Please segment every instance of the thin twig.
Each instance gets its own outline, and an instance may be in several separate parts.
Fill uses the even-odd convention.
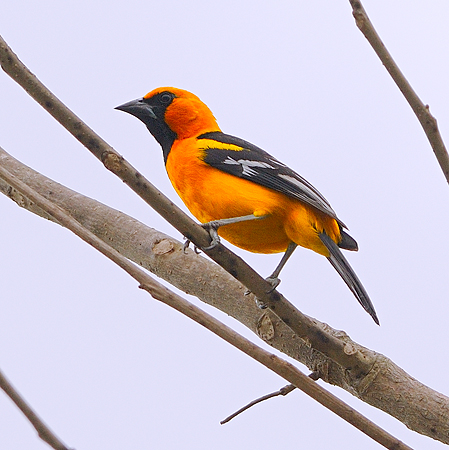
[[[428,105],[424,105],[395,62],[376,31],[367,14],[360,0],[350,0],[356,24],[369,42],[385,67],[395,82],[416,115],[425,132],[448,183],[449,183],[449,156],[439,131],[436,119],[430,113]]]
[[[0,166],[0,176],[19,192],[45,211],[60,223],[114,262],[140,283],[140,287],[145,290],[156,299],[170,306],[194,320],[279,375],[329,409],[385,447],[400,450],[411,450],[411,448],[397,439],[338,398],[313,381],[291,364],[259,347],[213,317],[156,281],[141,269],[136,266],[107,244],[82,226],[62,209],[43,197],[5,169]]]
[[[28,404],[0,370],[0,387],[9,397],[30,422],[37,432],[39,437],[55,450],[70,450],[62,442],[39,417]]]
[[[284,396],[296,389],[296,386],[289,384],[274,392],[263,396],[259,398],[252,401],[220,422],[221,426],[222,425],[227,423],[237,416],[250,408],[255,405],[269,399],[273,398],[277,396]]]
[[[296,386],[289,384],[274,392],[263,396],[259,398],[254,400],[243,407],[220,422],[222,425],[228,422],[240,414],[257,404],[277,396],[284,396],[296,389]],[[315,371],[311,373],[310,372],[309,376],[312,380],[317,381],[320,377],[319,372]]]

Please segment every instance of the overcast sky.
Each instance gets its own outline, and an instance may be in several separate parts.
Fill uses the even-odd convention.
[[[280,290],[305,313],[346,331],[354,340],[391,358],[411,375],[438,391],[449,394],[447,353],[449,189],[416,117],[355,25],[348,1],[172,1],[109,2],[96,0],[72,2],[14,0],[2,4],[0,34],[43,83],[183,209],[165,173],[161,149],[138,120],[113,109],[116,105],[141,96],[158,86],[175,86],[193,91],[212,109],[223,131],[259,145],[311,181],[330,202],[359,244],[360,251],[347,256],[371,296],[382,326],[375,325],[325,259],[299,248],[283,272]],[[6,197],[0,196],[0,244],[2,263],[0,274],[0,367],[41,416],[68,446],[79,450],[170,449],[235,449],[312,448],[377,449],[379,445],[298,391],[258,406],[223,427],[218,421],[253,399],[284,386],[284,381],[204,329],[140,291],[132,279],[68,231],[21,209]],[[127,188],[2,72],[0,76],[0,145],[19,160],[68,187],[103,202],[181,240],[181,236]],[[443,137],[449,139],[448,1],[419,2],[367,0],[363,3],[383,40],[413,86],[437,118]],[[0,450],[38,450],[47,448],[6,396],[0,393]],[[444,445],[409,431],[403,424],[336,388],[333,392],[413,448],[442,449]],[[281,256],[256,255],[235,250],[263,275],[269,275]],[[261,341],[223,314],[206,309],[262,346]]]

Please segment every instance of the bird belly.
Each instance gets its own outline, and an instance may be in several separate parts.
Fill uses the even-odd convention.
[[[290,241],[288,237],[285,233],[282,221],[275,214],[259,220],[254,220],[227,225],[219,228],[218,233],[219,235],[237,247],[256,253],[277,253],[286,251]]]

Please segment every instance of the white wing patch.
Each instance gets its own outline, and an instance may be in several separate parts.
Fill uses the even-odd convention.
[[[240,165],[242,168],[242,174],[248,176],[252,176],[257,175],[257,171],[254,170],[253,167],[256,167],[272,169],[276,169],[277,168],[266,162],[253,160],[242,159],[236,160],[227,155],[226,160],[222,161],[226,164],[235,165]]]

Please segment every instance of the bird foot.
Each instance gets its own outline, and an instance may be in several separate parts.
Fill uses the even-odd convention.
[[[186,253],[187,253],[187,249],[188,249],[191,242],[191,240],[186,238],[186,240],[183,245],[183,252]],[[196,254],[200,254],[200,252],[197,246],[195,244],[193,249],[195,253]]]
[[[274,276],[275,277],[271,276],[266,278],[266,281],[272,285],[271,289],[266,292],[269,293],[270,293],[274,291],[280,283],[281,281],[278,277]]]
[[[267,309],[268,305],[264,302],[260,300],[260,299],[256,297],[255,300],[256,304],[258,308],[264,310],[262,309]]]
[[[201,248],[205,251],[211,250],[217,246],[220,242],[220,238],[217,231],[219,227],[221,225],[220,221],[211,221],[201,225],[209,234],[211,238],[211,242],[209,246]]]
[[[274,277],[270,276],[271,277],[266,278],[266,281],[271,284],[272,287],[267,291],[267,294],[273,292],[280,283],[281,281],[278,277]],[[261,309],[265,309],[269,306],[264,302],[256,297],[255,299],[257,307]],[[251,294],[252,293],[249,289],[244,292],[245,297]]]

